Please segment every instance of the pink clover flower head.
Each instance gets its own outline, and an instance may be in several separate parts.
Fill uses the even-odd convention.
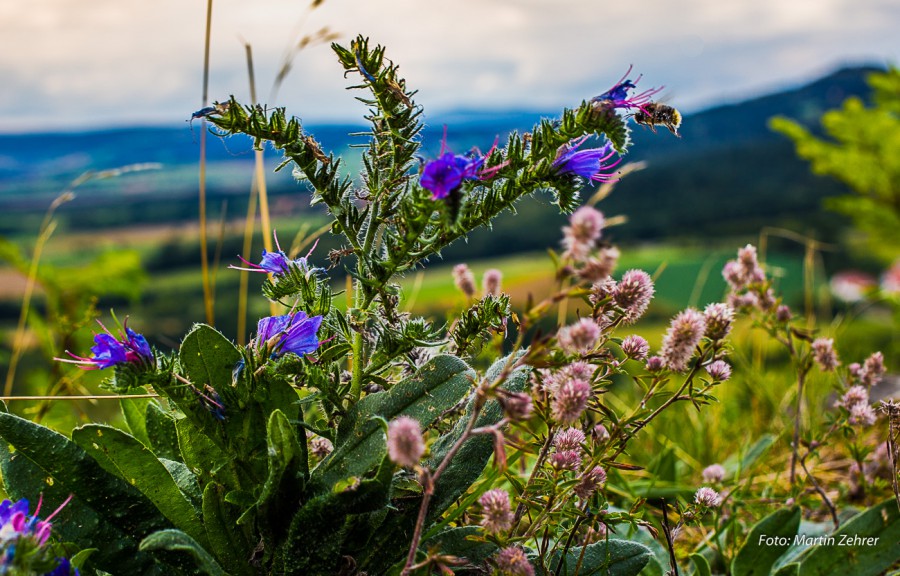
[[[873,425],[877,418],[877,416],[873,408],[867,403],[858,403],[851,406],[849,410],[850,414],[848,420],[851,425],[854,425],[867,427]]]
[[[77,356],[68,351],[65,352],[75,360],[56,358],[59,361],[75,364],[84,370],[104,369],[123,364],[129,364],[145,368],[155,366],[155,359],[152,351],[145,337],[128,328],[126,319],[124,326],[124,331],[117,337],[98,321],[104,332],[94,335],[94,344],[91,348],[92,356],[88,357]]]
[[[577,497],[583,500],[587,500],[600,488],[605,485],[607,478],[607,473],[601,466],[596,466],[584,472],[583,472],[573,490]]]
[[[656,373],[662,371],[665,367],[665,361],[662,357],[657,355],[649,357],[646,362],[646,368],[648,372],[652,373]]]
[[[481,526],[489,533],[496,535],[506,531],[510,529],[514,518],[511,509],[509,496],[507,492],[501,489],[493,489],[484,493],[479,499],[482,509],[483,516],[481,522]]]
[[[601,334],[601,329],[591,318],[583,318],[573,324],[560,329],[557,335],[559,344],[563,350],[570,355],[587,353],[594,349]]]
[[[425,451],[421,427],[418,421],[408,416],[400,416],[389,424],[387,436],[388,455],[391,461],[403,467],[411,468],[417,465]]]
[[[879,351],[872,354],[864,361],[860,374],[861,381],[867,386],[874,386],[880,382],[886,371],[883,354]]]
[[[819,365],[820,369],[827,372],[834,371],[840,364],[836,350],[834,348],[834,343],[833,339],[827,338],[819,338],[814,340],[811,346],[815,362]]]
[[[502,391],[498,398],[504,413],[507,418],[512,421],[522,421],[526,420],[530,417],[533,410],[533,403],[530,395],[523,392],[508,392]]]
[[[581,446],[585,439],[585,435],[581,430],[571,427],[560,432],[554,437],[553,446],[557,451],[576,450],[581,450]]]
[[[621,348],[626,357],[633,360],[643,361],[647,358],[650,348],[649,343],[642,337],[638,335],[629,335],[622,341]]]
[[[714,381],[723,382],[729,380],[732,374],[732,369],[729,364],[722,360],[716,360],[708,365],[706,368],[707,372]]]
[[[701,506],[709,508],[718,508],[721,504],[721,498],[718,492],[711,488],[707,487],[702,487],[695,492],[695,497],[694,499],[695,503]]]
[[[722,275],[734,291],[742,290],[752,284],[759,284],[765,281],[765,274],[758,262],[757,251],[755,247],[749,244],[742,248],[738,252],[737,259],[728,261],[723,268]]]
[[[734,311],[732,307],[725,303],[714,303],[706,306],[704,310],[704,315],[706,323],[706,329],[705,336],[711,340],[715,341],[719,341],[725,338],[730,332],[734,318]]]
[[[604,442],[610,438],[611,436],[607,428],[602,424],[598,424],[593,427],[592,434],[596,442]]]
[[[259,349],[270,351],[273,358],[282,356],[288,352],[292,352],[300,356],[314,352],[320,345],[317,334],[323,320],[322,316],[308,317],[305,312],[299,311],[285,315],[261,318],[258,323],[256,342]]]
[[[585,410],[592,395],[592,388],[585,380],[570,378],[558,385],[551,403],[551,414],[558,423],[565,425],[571,424],[577,421]]]
[[[579,208],[569,217],[570,226],[563,229],[569,232],[578,240],[584,242],[593,242],[600,238],[604,226],[605,220],[602,213],[594,208],[586,205]]]
[[[567,377],[583,380],[586,382],[590,382],[593,378],[596,367],[586,362],[578,361],[579,362],[574,362],[566,366],[562,369],[562,373]]]
[[[790,309],[787,305],[782,304],[777,307],[775,315],[777,321],[781,323],[785,323],[789,322],[792,318],[792,313]]]
[[[854,385],[848,389],[836,404],[838,406],[847,408],[848,410],[853,406],[860,403],[865,404],[869,404],[869,395],[867,390],[864,386],[858,385]]]
[[[623,322],[627,324],[633,324],[645,313],[654,294],[655,289],[650,275],[643,270],[633,269],[624,273],[621,279],[616,286],[612,294],[613,300],[623,311]]]
[[[609,277],[615,269],[621,252],[616,247],[605,247],[600,250],[596,257],[589,256],[583,259],[581,268],[576,272],[579,277],[592,283],[599,282]]]
[[[493,559],[499,572],[504,576],[534,576],[535,572],[523,549],[517,546],[510,546],[501,550]]]
[[[557,175],[574,175],[595,182],[608,182],[617,180],[617,175],[608,171],[614,168],[621,162],[621,158],[608,163],[616,154],[610,141],[605,143],[601,148],[578,149],[590,136],[582,136],[560,147],[557,153],[556,159],[552,162],[551,167]]]
[[[661,355],[665,362],[666,367],[673,371],[680,372],[685,370],[706,330],[705,318],[700,312],[692,308],[688,308],[680,313],[673,319],[667,332],[663,339]]]
[[[482,281],[483,290],[486,295],[491,295],[498,296],[501,291],[502,273],[499,269],[491,269],[485,270]]]
[[[552,467],[557,470],[576,470],[581,463],[581,456],[578,451],[572,450],[565,450],[552,453],[548,459]]]
[[[454,267],[452,273],[456,287],[464,294],[470,298],[474,297],[476,292],[476,284],[474,275],[466,264],[459,264]]]
[[[726,472],[725,468],[720,464],[716,463],[706,467],[702,472],[702,477],[705,483],[718,483],[725,479]]]
[[[632,66],[629,67],[624,76],[607,91],[591,99],[591,103],[629,110],[636,108],[640,109],[651,101],[652,97],[663,89],[663,87],[650,89],[633,96],[629,96],[629,92],[637,88],[637,82],[641,80],[641,75],[633,82],[627,78],[631,72]]]

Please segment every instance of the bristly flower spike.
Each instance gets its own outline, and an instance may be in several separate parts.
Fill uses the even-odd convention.
[[[620,80],[611,88],[607,91],[593,98],[590,102],[600,104],[607,103],[611,104],[614,108],[620,108],[628,110],[635,108],[640,109],[651,101],[652,97],[662,91],[665,87],[653,88],[647,90],[629,98],[628,92],[635,89],[642,76],[640,76],[633,82],[627,78],[634,67],[629,65],[629,68]]]
[[[495,176],[498,171],[506,166],[507,162],[485,169],[483,165],[497,147],[497,139],[487,154],[482,155],[477,148],[467,155],[461,155],[455,154],[447,149],[447,129],[445,125],[441,148],[441,152],[438,158],[425,163],[420,180],[420,185],[431,192],[435,200],[444,199],[457,191],[464,180],[484,180]]]
[[[611,142],[606,142],[602,147],[581,150],[577,149],[590,137],[586,135],[560,147],[556,158],[550,166],[560,175],[573,174],[597,182],[609,182],[617,180],[617,174],[607,172],[618,165],[623,159],[619,158],[610,163],[606,163],[617,154],[612,146]]]
[[[127,327],[127,317],[118,338],[104,325],[98,319],[98,324],[104,329],[103,333],[95,334],[94,339],[95,345],[91,347],[92,357],[86,357],[77,356],[67,350],[66,353],[73,359],[55,358],[55,360],[75,364],[85,370],[105,369],[121,364],[131,364],[143,367],[153,366],[155,359],[149,344],[144,336],[135,332]]]

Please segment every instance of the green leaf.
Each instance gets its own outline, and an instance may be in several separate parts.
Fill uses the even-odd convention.
[[[147,446],[151,446],[151,442],[147,430],[147,407],[153,401],[149,398],[123,398],[119,400],[121,410],[124,418],[132,435],[142,443]]]
[[[694,571],[695,576],[711,576],[711,569],[709,563],[705,557],[700,554],[690,554],[690,558],[694,564],[696,568],[695,573]]]
[[[327,490],[342,480],[362,476],[377,465],[387,452],[384,432],[377,418],[381,418],[390,421],[402,415],[414,418],[424,427],[430,425],[445,411],[457,404],[471,388],[475,373],[465,362],[453,356],[443,355],[434,358],[427,363],[413,376],[395,385],[389,391],[367,395],[350,410],[339,427],[334,451],[312,472],[312,482],[321,490]]]
[[[172,524],[202,543],[206,543],[206,538],[198,512],[182,492],[164,464],[147,448],[130,435],[110,426],[92,424],[78,428],[72,432],[73,440],[99,463],[107,471],[120,477],[145,495]]]
[[[237,528],[237,515],[233,513],[233,508],[225,502],[225,489],[221,484],[211,483],[206,486],[203,495],[203,521],[211,551],[223,565],[228,566],[234,572],[238,574],[247,574],[252,573],[249,564],[249,560],[254,543],[247,542],[244,531]],[[239,571],[238,567],[246,566],[247,570]]]
[[[144,538],[139,546],[141,551],[156,551],[161,550],[177,552],[187,552],[193,559],[197,567],[210,576],[229,576],[208,552],[195,540],[180,530],[169,529],[155,532]]]
[[[834,539],[833,543],[816,546],[801,562],[799,576],[824,576],[834,574],[835,567],[840,566],[843,573],[859,576],[877,576],[900,559],[900,515],[895,499],[890,499],[859,514],[845,524],[835,533],[831,535]],[[854,538],[871,539],[862,541],[854,540],[849,545],[847,539]]]
[[[800,563],[792,563],[784,566],[777,570],[772,576],[799,576],[800,570]]]
[[[579,571],[577,576],[637,576],[652,557],[652,552],[646,547],[636,542],[611,539],[592,543],[585,548]],[[559,572],[560,576],[573,576],[582,554],[582,547],[576,547],[569,550],[563,560],[563,566]],[[547,576],[555,574],[561,558],[561,553],[557,552],[550,562],[550,573],[546,573],[539,565],[535,566],[537,573]]]
[[[474,483],[481,474],[493,454],[493,439],[485,435],[476,435],[463,444],[436,484],[429,510],[429,521],[433,521],[438,517]],[[462,435],[473,409],[471,402],[465,413],[450,432],[437,440],[431,450],[431,456],[425,464],[432,469],[435,469]],[[475,423],[475,427],[485,427],[498,423],[503,416],[501,407],[495,399],[486,403]],[[529,366],[520,366],[509,375],[501,387],[512,392],[519,392],[524,389],[530,376],[531,370]],[[508,362],[518,360],[524,352],[519,352],[514,358],[506,357],[496,361],[486,372],[485,379],[491,382],[498,378]]]
[[[770,434],[765,434],[744,452],[730,455],[723,464],[729,477],[739,475],[751,467],[760,457],[764,455],[776,440],[778,436]]]
[[[165,411],[155,402],[150,402],[146,408],[145,427],[149,442],[149,446],[158,457],[176,460],[181,460],[176,429],[176,421],[172,414]]]
[[[179,356],[182,368],[190,381],[196,386],[201,388],[207,383],[217,390],[223,386],[232,382],[232,373],[235,367],[242,359],[240,352],[233,344],[218,331],[204,324],[198,324],[186,335],[179,350]]]
[[[755,524],[749,533],[743,545],[732,562],[732,576],[761,576],[768,575],[776,561],[790,548],[799,529],[801,518],[801,511],[797,506],[778,510]],[[774,542],[765,543],[764,539],[768,537],[775,538]]]
[[[481,536],[483,530],[476,526],[465,526],[448,529],[423,542],[421,548],[428,549],[435,545],[439,550],[441,554],[449,554],[467,560],[470,564],[477,565],[482,563],[499,549],[496,543],[469,539],[470,536]]]
[[[184,461],[193,474],[199,479],[200,484],[204,486],[211,482],[217,482],[231,489],[235,489],[238,485],[233,469],[230,467],[231,459],[226,453],[188,420],[184,418],[175,422],[176,426],[178,445]]]
[[[175,482],[181,492],[185,497],[197,511],[199,516],[202,504],[202,495],[197,478],[183,462],[176,461],[160,458],[159,460],[165,467]]]
[[[138,539],[157,530],[169,527],[169,523],[141,493],[120,479],[108,473],[83,450],[64,436],[14,415],[0,413],[0,466],[6,490],[10,497],[34,499],[43,493],[46,506],[59,505],[70,493],[74,497],[54,522],[54,533],[64,540],[73,542],[83,548],[98,547],[99,551],[90,559],[94,567],[119,573],[147,574],[155,573],[154,559],[138,551]]]

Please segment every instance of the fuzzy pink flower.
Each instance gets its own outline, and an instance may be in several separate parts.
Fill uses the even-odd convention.
[[[717,508],[721,503],[721,498],[718,492],[711,488],[707,487],[702,487],[696,492],[694,500],[698,505],[710,508]]]
[[[550,455],[548,459],[551,466],[557,470],[574,470],[578,468],[581,463],[581,457],[578,451],[572,450],[565,450],[563,451],[555,452]]]
[[[594,493],[606,483],[607,475],[604,469],[598,465],[582,473],[578,482],[573,489],[574,493],[582,500],[586,500],[591,497]]]
[[[574,450],[581,450],[581,446],[585,439],[585,434],[580,430],[576,428],[570,427],[558,433],[553,440],[553,446],[557,451]]]
[[[866,359],[860,372],[860,378],[864,385],[869,386],[873,386],[879,383],[886,371],[883,354],[880,352],[875,352]]]
[[[725,338],[729,333],[731,329],[734,316],[734,310],[727,303],[714,303],[706,306],[704,310],[704,316],[706,323],[706,329],[705,336],[711,340],[715,341],[719,341]]]
[[[591,289],[591,294],[589,298],[591,303],[596,306],[600,302],[611,297],[616,292],[617,282],[610,277],[606,278],[594,283]]]
[[[721,360],[716,360],[708,365],[706,368],[707,372],[714,381],[722,382],[726,381],[731,377],[732,369],[730,365]]]
[[[850,414],[848,420],[851,425],[865,426],[865,427],[873,425],[875,423],[877,416],[873,408],[868,403],[858,403],[849,408]]]
[[[526,420],[530,417],[533,410],[533,405],[531,397],[527,393],[521,392],[516,393],[512,392],[502,391],[499,395],[498,399],[503,409],[504,414],[510,421],[522,421]]]
[[[688,308],[677,315],[672,321],[663,341],[661,354],[667,368],[674,371],[680,372],[685,370],[694,354],[695,349],[702,339],[706,329],[704,316],[698,311],[692,308]]]
[[[583,266],[578,271],[578,276],[592,283],[601,281],[609,277],[615,269],[620,253],[618,249],[614,247],[607,247],[601,249],[596,257],[588,257],[583,262]]]
[[[572,378],[560,384],[555,393],[551,403],[551,412],[554,419],[561,424],[571,424],[577,421],[586,408],[592,393],[591,386],[584,380]]]
[[[860,403],[867,404],[869,403],[869,395],[867,389],[860,385],[850,387],[835,405],[849,409],[853,406]]]
[[[474,297],[476,292],[476,286],[474,274],[473,274],[466,264],[461,264],[454,266],[452,273],[456,287],[464,294],[470,298]]]
[[[756,248],[749,244],[738,251],[738,256],[736,260],[728,261],[723,268],[722,274],[724,278],[728,283],[733,291],[738,291],[748,287],[750,284],[759,284],[765,281],[765,273],[759,265],[757,255]]]
[[[600,336],[600,327],[592,320],[588,318],[583,318],[573,324],[560,329],[557,335],[558,341],[562,349],[568,354],[584,354],[589,352],[595,347]]]
[[[819,366],[821,370],[828,372],[835,370],[840,364],[837,354],[834,348],[834,343],[833,339],[825,338],[819,338],[814,340],[811,346],[814,359]]]
[[[483,291],[485,295],[492,295],[496,296],[500,294],[501,290],[502,273],[499,269],[491,269],[485,270],[482,281]]]
[[[483,516],[481,522],[481,526],[489,533],[496,535],[506,531],[512,526],[513,518],[511,511],[510,501],[508,493],[501,489],[493,489],[484,493],[479,499],[482,509]]]
[[[640,361],[646,359],[649,353],[649,343],[642,337],[638,335],[629,335],[622,341],[621,348],[627,358]]]
[[[626,272],[618,283],[612,295],[615,302],[623,311],[623,322],[627,324],[633,324],[645,313],[654,294],[654,287],[651,277],[643,270],[632,269]]]
[[[400,416],[389,424],[387,438],[388,452],[390,460],[401,466],[410,468],[416,466],[424,453],[425,447],[419,422],[409,416]]]
[[[775,315],[777,321],[781,323],[785,323],[789,322],[792,318],[792,313],[790,309],[787,305],[782,304],[777,307]]]
[[[500,573],[504,576],[534,576],[534,570],[522,548],[515,546],[511,546],[501,550],[493,559]]]
[[[582,206],[573,213],[569,219],[570,225],[568,229],[574,237],[583,242],[593,242],[600,238],[605,221],[603,214],[591,206]]]
[[[665,368],[665,363],[664,359],[660,356],[652,356],[647,359],[646,364],[646,370],[651,373],[659,372]]]
[[[713,464],[702,470],[702,475],[704,482],[713,483],[718,483],[722,481],[726,474],[725,468],[719,464]]]
[[[570,364],[563,368],[562,372],[565,376],[590,382],[593,378],[596,367],[586,362],[578,361]]]

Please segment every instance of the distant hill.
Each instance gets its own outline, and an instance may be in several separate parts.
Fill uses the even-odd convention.
[[[768,130],[766,123],[774,115],[786,115],[813,127],[823,111],[836,107],[849,95],[867,97],[869,90],[864,77],[877,68],[847,68],[795,89],[686,115],[679,140],[663,129],[655,135],[643,127],[634,126],[632,151],[627,161],[647,160],[648,168],[624,179],[601,207],[606,213],[629,215],[629,223],[614,230],[618,240],[654,239],[664,237],[717,237],[754,234],[764,225],[785,225],[801,231],[815,229],[819,235],[832,233],[839,220],[821,210],[821,198],[841,192],[840,185],[810,175],[806,164],[795,157],[791,143]],[[128,128],[94,132],[0,136],[0,235],[34,230],[49,201],[74,178],[88,169],[100,170],[133,163],[160,162],[164,169],[89,184],[80,189],[78,200],[65,207],[62,213],[68,227],[93,229],[139,222],[163,222],[195,219],[199,123],[170,128]],[[533,111],[489,112],[464,111],[431,120],[426,128],[423,155],[438,154],[443,123],[447,123],[450,148],[460,151],[476,145],[484,149],[513,129],[528,130],[544,114]],[[466,254],[507,252],[513,246],[526,251],[556,243],[560,219],[531,201],[524,201],[516,218],[501,218],[491,235],[476,233],[470,237]],[[208,140],[210,206],[214,212],[221,198],[241,198],[230,204],[230,212],[241,214],[250,184],[252,156],[248,139]],[[281,210],[296,211],[308,206],[307,194],[292,181],[289,169],[271,177],[270,186]],[[344,154],[353,140],[346,135],[361,126],[307,126],[325,148]],[[358,168],[355,152],[348,157],[348,169]],[[277,154],[267,154],[273,168],[278,162]]]

